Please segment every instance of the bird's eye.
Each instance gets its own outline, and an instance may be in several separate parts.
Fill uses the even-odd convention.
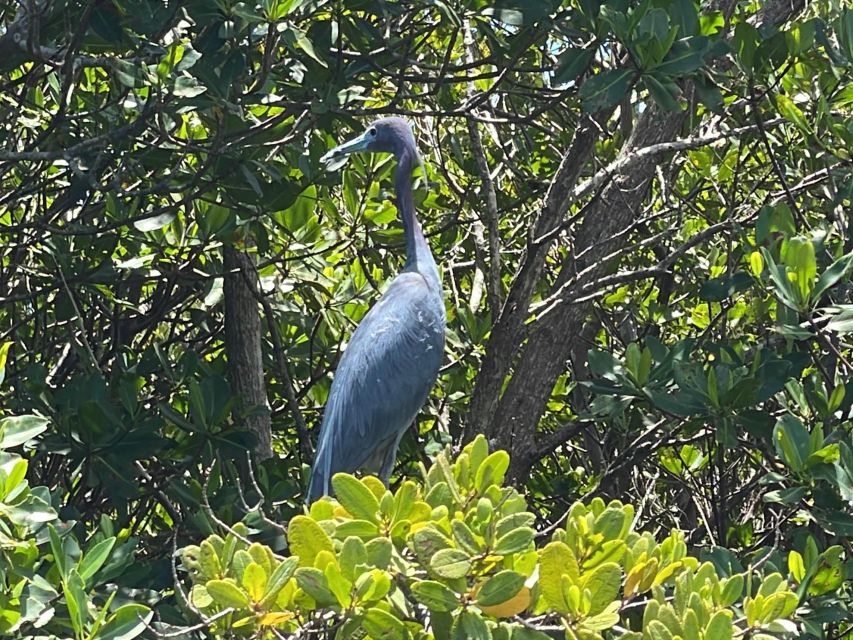
[[[369,129],[368,129],[367,133],[369,137],[375,137],[377,133],[376,130],[377,129],[371,128]]]

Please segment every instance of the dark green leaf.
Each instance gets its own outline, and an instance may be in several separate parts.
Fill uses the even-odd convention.
[[[633,69],[623,68],[604,72],[591,77],[581,86],[579,92],[585,111],[592,112],[609,108],[619,102],[627,93],[635,74]]]

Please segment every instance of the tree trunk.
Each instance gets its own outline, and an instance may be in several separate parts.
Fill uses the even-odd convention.
[[[225,331],[225,345],[228,364],[228,375],[232,392],[241,398],[240,418],[257,437],[255,454],[258,461],[272,457],[271,436],[271,419],[264,377],[261,343],[261,320],[258,299],[258,283],[254,260],[251,254],[242,252],[230,245],[223,248],[224,265]],[[261,407],[263,411],[242,418],[244,410]]]
[[[524,475],[537,460],[547,453],[536,439],[536,428],[558,377],[565,371],[575,343],[590,315],[590,302],[575,303],[580,287],[610,273],[616,265],[605,257],[629,243],[629,228],[648,192],[660,156],[648,156],[630,164],[630,168],[613,174],[605,187],[587,209],[579,228],[573,235],[573,250],[557,277],[557,285],[571,281],[578,272],[589,269],[547,314],[530,322],[530,303],[547,255],[562,226],[568,224],[566,218],[571,203],[569,197],[594,149],[598,130],[580,123],[571,147],[566,153],[549,189],[542,211],[534,226],[525,255],[500,314],[493,327],[473,393],[464,437],[469,440],[477,433],[486,433],[492,446],[509,450],[513,456],[510,473],[514,478]],[[622,159],[647,146],[673,140],[681,130],[692,105],[684,112],[672,113],[651,102],[618,155]],[[756,24],[784,22],[803,7],[803,0],[780,0],[766,4],[756,15]],[[734,6],[733,0],[724,0],[713,7],[729,15]],[[569,428],[564,433],[573,434],[576,430]],[[546,438],[549,447],[554,438]]]
[[[578,336],[582,333],[591,309],[590,302],[576,304],[568,294],[559,305],[532,326],[515,368],[514,374],[501,399],[488,433],[491,440],[513,452],[514,474],[524,473],[540,454],[536,446],[535,429],[558,377],[564,372]],[[631,236],[624,232],[635,219],[635,214],[646,197],[658,160],[651,156],[625,174],[615,176],[588,210],[574,240],[574,251],[561,268],[562,274],[575,273],[590,269],[577,286],[609,274],[613,263],[603,258],[627,243]],[[621,153],[628,154],[646,146],[675,139],[684,122],[686,114],[668,112],[652,104],[643,114]]]

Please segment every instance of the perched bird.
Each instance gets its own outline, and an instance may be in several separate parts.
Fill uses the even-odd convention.
[[[411,126],[403,118],[389,117],[374,122],[363,134],[329,151],[322,159],[329,162],[355,152],[382,152],[394,154],[397,161],[395,176],[396,204],[403,225],[407,258],[403,271],[393,279],[382,297],[364,317],[352,336],[336,371],[322,423],[307,498],[308,504],[330,493],[331,477],[338,472],[353,472],[360,468],[376,474],[387,484],[394,465],[399,441],[416,416],[434,385],[443,358],[446,318],[439,272],[415,212],[412,187],[412,169],[420,160]]]

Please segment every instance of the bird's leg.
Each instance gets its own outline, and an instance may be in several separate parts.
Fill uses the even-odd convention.
[[[383,462],[380,471],[379,476],[383,483],[388,486],[391,474],[393,470],[396,459],[396,455],[400,441],[407,430],[408,429],[402,429],[393,441],[385,449]]]

